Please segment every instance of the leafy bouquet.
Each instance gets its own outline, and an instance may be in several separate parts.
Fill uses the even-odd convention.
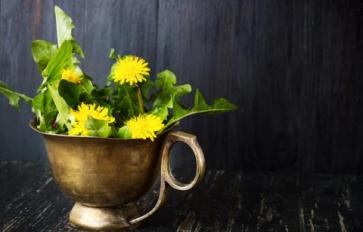
[[[18,108],[20,99],[32,105],[32,110],[36,117],[36,126],[41,131],[49,133],[64,134],[81,136],[114,137],[127,139],[132,138],[149,139],[153,140],[161,133],[187,116],[200,113],[214,113],[230,111],[236,109],[235,105],[222,98],[215,100],[213,104],[207,104],[200,91],[196,90],[194,100],[194,106],[190,108],[183,106],[179,101],[180,97],[192,92],[190,84],[176,85],[176,77],[171,71],[167,70],[158,73],[155,78],[150,78],[150,67],[145,59],[132,55],[116,55],[112,48],[108,57],[114,61],[105,85],[102,89],[92,82],[92,78],[83,71],[80,66],[80,58],[84,58],[84,53],[72,34],[74,26],[71,18],[59,7],[55,6],[57,37],[57,44],[42,40],[34,40],[31,47],[33,58],[37,64],[43,80],[37,91],[37,95],[33,98],[11,90],[7,85],[0,81],[0,92],[8,98],[11,105]]]

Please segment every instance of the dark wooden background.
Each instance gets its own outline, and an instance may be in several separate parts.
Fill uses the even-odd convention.
[[[208,167],[218,169],[241,169],[245,171],[284,171],[346,173],[362,173],[363,163],[363,2],[359,0],[152,0],[79,0],[75,1],[31,0],[0,0],[0,79],[16,89],[32,96],[41,79],[31,58],[30,45],[32,40],[39,38],[55,41],[55,27],[53,7],[56,3],[70,14],[77,26],[75,34],[85,51],[84,69],[101,84],[107,75],[110,65],[107,55],[110,48],[114,47],[120,52],[140,55],[149,61],[155,73],[167,68],[175,71],[181,83],[187,82],[200,89],[209,100],[221,96],[228,98],[241,108],[237,111],[226,115],[196,117],[184,121],[181,129],[197,135],[206,155]],[[0,159],[11,160],[24,160],[45,159],[45,154],[41,139],[28,128],[27,123],[31,117],[30,108],[25,106],[20,113],[9,106],[2,96],[0,102]],[[179,166],[191,162],[190,153],[183,153],[184,148],[180,146],[175,156]]]

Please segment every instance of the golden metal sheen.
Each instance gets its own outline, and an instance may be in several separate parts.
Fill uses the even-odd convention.
[[[42,135],[46,146],[50,166],[55,180],[63,192],[76,202],[70,213],[69,221],[72,226],[83,229],[109,231],[131,229],[137,227],[142,221],[150,216],[163,205],[166,199],[167,189],[170,187],[183,191],[193,188],[203,177],[205,170],[205,161],[204,156],[195,136],[182,132],[167,132],[159,137],[153,142],[149,140],[132,139],[128,140],[113,138],[104,138],[58,135],[40,132],[34,126],[30,125],[34,130]],[[179,182],[173,175],[170,169],[170,150],[176,142],[186,143],[194,152],[196,163],[196,174],[193,180],[187,184]],[[156,178],[160,178],[160,185],[159,196],[153,208],[145,213],[140,215],[134,203],[147,193]]]

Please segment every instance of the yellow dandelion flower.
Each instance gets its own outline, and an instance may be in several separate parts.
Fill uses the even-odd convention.
[[[115,82],[121,84],[127,83],[128,84],[133,85],[146,80],[146,79],[150,74],[150,68],[148,67],[148,63],[143,59],[139,57],[130,55],[126,56],[118,59],[116,63],[114,65],[111,72],[111,77],[114,81]]]
[[[132,138],[137,139],[145,139],[149,138],[152,142],[157,137],[155,132],[161,131],[159,130],[163,129],[164,125],[161,118],[152,114],[142,114],[138,116],[133,118],[132,118],[126,122],[126,125],[129,129],[131,133]]]
[[[109,116],[109,112],[107,108],[100,106],[95,105],[97,104],[88,104],[80,103],[82,104],[78,106],[78,110],[71,110],[71,116],[72,114],[74,120],[71,126],[73,127],[68,131],[69,136],[70,135],[78,135],[87,136],[89,135],[88,131],[86,127],[86,122],[89,116],[95,119],[105,121],[109,123],[113,123],[115,121],[115,117]]]
[[[69,82],[71,82],[75,84],[79,84],[82,80],[82,71],[78,68],[65,68],[67,69],[63,69],[61,74],[61,78]]]

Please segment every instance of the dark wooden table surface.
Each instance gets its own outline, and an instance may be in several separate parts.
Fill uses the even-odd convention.
[[[144,223],[137,231],[240,231],[244,232],[261,231],[307,231],[311,232],[322,231],[350,231],[363,232],[363,178],[355,176],[309,175],[302,176],[291,174],[244,174],[236,172],[216,171],[208,171],[202,184],[191,192],[182,192],[172,191],[167,205]],[[10,162],[2,161],[0,165],[0,227],[2,232],[9,231],[78,231],[67,225],[68,212],[72,206],[72,201],[61,193],[55,184],[47,166],[44,162]],[[150,192],[146,198],[153,197],[154,192]],[[148,202],[147,198],[141,201]]]

